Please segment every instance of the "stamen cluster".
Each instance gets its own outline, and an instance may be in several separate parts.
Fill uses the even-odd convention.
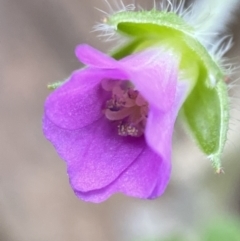
[[[116,121],[118,123],[117,127],[119,136],[129,136],[138,137],[143,136],[147,120],[148,111],[149,109],[147,101],[142,97],[138,90],[134,89],[134,87],[129,81],[107,80],[103,80],[102,83],[102,87],[107,91],[112,91],[112,98],[106,102],[106,105],[104,111],[106,118],[112,121]]]

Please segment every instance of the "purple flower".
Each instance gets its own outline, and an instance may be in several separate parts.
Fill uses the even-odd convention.
[[[73,73],[67,81],[47,98],[45,105],[45,113],[43,121],[43,127],[46,138],[52,142],[61,158],[66,161],[71,186],[78,197],[86,201],[99,202],[103,201],[116,192],[121,192],[133,197],[152,199],[162,195],[168,183],[171,169],[171,142],[174,124],[179,109],[186,96],[187,91],[183,82],[178,81],[178,70],[179,58],[171,52],[160,48],[150,49],[129,56],[118,61],[87,45],[79,45],[76,50],[76,54],[80,61],[84,63],[86,67]]]

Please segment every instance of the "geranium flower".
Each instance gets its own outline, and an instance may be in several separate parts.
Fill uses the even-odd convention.
[[[121,192],[127,195],[140,198],[151,199],[158,197],[163,193],[169,181],[171,166],[172,134],[176,117],[181,106],[186,97],[188,89],[187,82],[179,81],[179,66],[180,56],[161,47],[146,50],[128,56],[118,61],[87,45],[79,45],[76,50],[76,54],[80,61],[85,64],[85,68],[75,71],[66,82],[47,97],[45,105],[45,113],[43,121],[44,134],[52,143],[61,157],[66,163],[71,186],[78,197],[86,201],[99,202],[103,201],[116,192]]]

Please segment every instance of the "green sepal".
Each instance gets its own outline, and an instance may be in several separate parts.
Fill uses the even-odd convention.
[[[210,88],[205,85],[203,81],[198,81],[195,87],[189,95],[182,108],[183,113],[187,124],[195,140],[203,152],[208,156],[212,163],[214,168],[218,174],[222,172],[221,159],[221,155],[223,151],[227,136],[229,117],[229,107],[227,91],[227,87],[223,80],[219,80],[215,88]]]
[[[114,58],[119,59],[135,52],[141,51],[149,47],[158,46],[163,47],[172,51],[181,58],[179,67],[184,80],[188,80],[190,84],[189,95],[182,109],[187,123],[194,138],[201,149],[210,159],[217,173],[222,172],[220,157],[223,151],[227,136],[229,117],[229,111],[227,87],[223,80],[224,78],[224,72],[214,58],[195,36],[194,28],[189,25],[181,18],[174,13],[154,11],[128,12],[122,12],[112,15],[107,23],[119,33],[128,37],[129,41],[118,49],[113,55]]]
[[[132,54],[136,50],[139,45],[144,42],[144,39],[140,38],[136,38],[138,39],[134,39],[133,41],[129,41],[128,43],[116,50],[111,54],[112,57],[118,60],[123,58],[127,56]]]
[[[223,77],[223,72],[204,46],[198,41],[194,34],[194,28],[188,24],[180,17],[174,13],[168,12],[163,12],[152,10],[153,11],[130,12],[120,12],[115,14],[110,17],[107,23],[118,32],[130,38],[130,42],[135,44],[131,45],[127,42],[128,52],[124,52],[125,46],[120,47],[117,52],[120,53],[122,50],[122,56],[124,57],[133,52],[136,51],[136,46],[139,42],[143,47],[138,49],[139,52],[147,47],[161,45],[173,49],[176,53],[181,54],[183,61],[189,61],[190,64],[194,59],[186,59],[190,52],[194,57],[195,60],[204,67],[205,71],[208,73],[208,77],[205,79],[210,87],[214,87],[218,80]],[[148,41],[148,45],[143,43]]]
[[[124,23],[147,23],[154,24],[159,26],[163,26],[174,29],[183,31],[184,33],[189,34],[193,34],[194,32],[194,28],[187,24],[186,23],[183,19],[176,14],[171,12],[166,12],[154,10],[150,11],[146,11],[130,12],[127,11],[125,12],[119,12],[115,14],[114,14],[108,19],[107,24],[111,26],[116,30],[118,29],[118,25]],[[129,29],[128,34],[131,35],[141,35],[146,33],[148,32],[139,32],[135,29],[131,29],[131,32]]]

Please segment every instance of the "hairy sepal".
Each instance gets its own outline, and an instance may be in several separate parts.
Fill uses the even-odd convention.
[[[129,42],[125,45],[119,48],[112,56],[123,57],[134,52],[142,50],[142,49],[156,45],[160,45],[170,47],[177,53],[182,55],[182,61],[184,62],[188,61],[190,65],[195,59],[207,73],[208,77],[206,80],[208,85],[213,88],[216,84],[218,80],[223,78],[223,72],[215,61],[213,56],[211,56],[205,48],[195,37],[194,29],[190,26],[181,18],[174,13],[162,12],[154,10],[153,11],[131,12],[121,12],[111,16],[106,24],[108,24],[119,33],[129,37],[131,43],[129,46]],[[190,54],[194,59],[187,58]],[[128,51],[125,52],[127,46]]]
[[[163,47],[169,48],[177,54],[181,56],[180,68],[181,78],[190,82],[190,89],[189,94],[182,108],[185,119],[192,135],[201,149],[211,160],[216,172],[220,173],[222,171],[220,158],[225,144],[228,129],[229,115],[228,97],[226,85],[224,82],[224,72],[215,60],[209,53],[207,49],[201,44],[195,36],[194,30],[182,19],[173,13],[159,12],[155,10],[148,12],[124,12],[113,15],[109,20],[108,24],[115,29],[118,33],[123,34],[129,37],[129,42],[117,50],[112,56],[118,59],[124,57],[134,52],[140,51],[149,47],[156,45]]]
[[[198,81],[195,87],[185,102],[182,108],[183,113],[187,124],[190,130],[192,135],[199,146],[204,153],[208,156],[211,161],[213,166],[217,173],[219,173],[222,171],[221,162],[221,157],[227,137],[228,126],[229,118],[229,109],[227,93],[227,89],[226,85],[223,80],[219,80],[215,88],[210,88],[205,85],[202,81]]]

